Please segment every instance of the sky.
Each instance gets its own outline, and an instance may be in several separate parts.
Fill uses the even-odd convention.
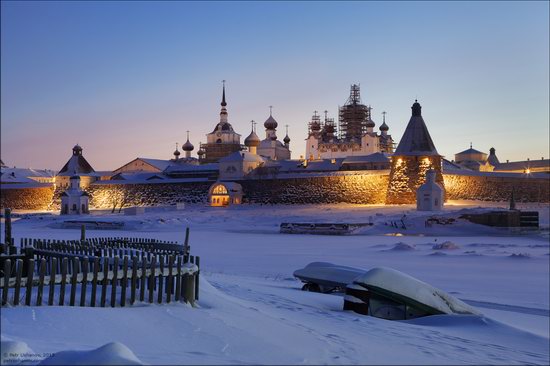
[[[229,121],[244,140],[250,131],[250,120],[258,122],[258,135],[264,139],[263,125],[271,104],[281,140],[288,126],[293,159],[304,155],[307,124],[314,110],[328,110],[328,117],[337,117],[338,106],[345,104],[352,83],[360,83],[363,103],[372,105],[376,131],[381,123],[383,110],[393,138],[398,142],[407,124],[415,97],[421,103],[423,116],[439,153],[450,159],[470,146],[487,153],[492,146],[501,161],[549,158],[549,2],[526,2],[194,2],[100,1],[64,2],[1,1],[1,160],[9,166],[60,169],[70,157],[73,145],[80,144],[86,158],[96,170],[113,170],[137,157],[170,159],[177,143],[185,143],[187,129],[196,152],[219,120],[222,79],[226,81]]]

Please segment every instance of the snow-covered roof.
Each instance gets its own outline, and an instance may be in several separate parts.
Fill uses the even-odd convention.
[[[344,159],[343,164],[358,163],[374,163],[378,162],[382,163],[389,162],[390,160],[387,154],[381,152],[375,153],[369,155],[355,156],[349,156]]]
[[[432,140],[425,123],[420,113],[421,107],[419,103],[415,102],[412,107],[413,112],[405,131],[394,154],[395,155],[415,156],[424,155],[428,156],[439,155]]]
[[[44,178],[52,178],[55,176],[55,172],[50,170],[42,170],[27,168],[12,168],[2,167],[0,170],[0,181],[3,183],[30,183],[35,181],[31,177]]]
[[[173,162],[170,160],[156,159],[146,158],[136,158],[162,171],[166,169]]]
[[[80,175],[86,175],[94,172],[94,169],[92,167],[82,155],[78,154],[79,155],[73,154],[66,164],[63,166],[57,175],[62,176],[71,176],[75,174]]]
[[[550,171],[550,159],[542,159],[540,160],[531,160],[521,161],[502,163],[498,164],[495,168],[495,171],[505,171],[514,170],[518,171],[523,170],[529,168],[529,169],[538,168],[546,168]]]
[[[151,180],[153,179],[162,180],[167,178],[161,174],[157,173],[146,172],[132,173],[126,173],[122,172],[124,173],[119,173],[111,177],[112,180],[140,180],[138,181]]]
[[[265,162],[265,159],[259,155],[250,153],[251,152],[243,151],[238,151],[220,159],[219,161],[220,163],[231,162],[241,161],[248,162]]]
[[[454,155],[471,154],[483,154],[487,155],[486,153],[479,151],[470,147],[469,149],[463,151],[456,154]]]
[[[182,172],[193,172],[218,171],[219,167],[219,163],[211,163],[198,165],[194,164],[187,164],[172,164],[167,167],[163,172],[169,174],[171,173]]]
[[[211,186],[213,187],[220,184],[226,187],[227,190],[233,192],[241,192],[242,190],[242,186],[239,184],[235,182],[230,181],[224,182],[226,181],[218,181]]]
[[[457,164],[446,159],[442,159],[442,169],[444,172],[449,171],[456,171],[465,170],[465,168]]]

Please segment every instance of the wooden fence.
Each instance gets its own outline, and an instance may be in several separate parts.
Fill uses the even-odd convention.
[[[131,305],[138,301],[165,303],[182,300],[194,304],[197,297],[195,292],[198,282],[198,267],[194,263],[186,262],[184,256],[171,256],[167,257],[163,256],[153,256],[151,260],[141,260],[136,256],[130,257],[87,257],[81,258],[73,257],[29,259],[17,259],[12,263],[11,259],[4,260],[3,276],[0,280],[0,288],[2,288],[2,306],[9,305],[17,306],[23,303],[28,306],[33,305],[39,306],[43,305],[98,306],[103,307],[110,303],[110,307]],[[48,286],[47,296],[43,294]],[[48,261],[50,271],[46,271]],[[79,296],[78,304],[76,297],[78,292]]]
[[[32,305],[107,306],[115,307],[133,305],[136,301],[152,303],[169,303],[173,301],[184,301],[193,305],[198,298],[199,289],[200,257],[189,255],[189,246],[183,246],[173,242],[165,242],[124,238],[95,238],[85,241],[62,241],[58,240],[22,239],[20,248],[9,245],[0,245],[0,279],[0,287],[2,291],[2,306]]]

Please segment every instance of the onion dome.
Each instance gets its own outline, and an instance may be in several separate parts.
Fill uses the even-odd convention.
[[[194,147],[192,143],[191,144],[189,140],[187,140],[185,144],[182,146],[182,150],[185,151],[193,151],[194,149]]]
[[[250,135],[247,137],[246,138],[244,141],[245,146],[250,147],[256,147],[260,145],[260,139],[254,131],[251,131]]]
[[[272,106],[270,106],[270,115],[268,119],[264,122],[264,127],[269,130],[274,130],[277,128],[278,124],[276,120],[272,117]]]
[[[366,127],[370,128],[374,128],[375,127],[375,123],[370,117],[366,123]]]
[[[176,142],[176,149],[173,154],[174,155],[177,160],[180,155],[180,151],[178,149],[178,145]]]
[[[287,144],[291,141],[288,135],[288,134],[284,137],[283,141],[286,145]]]
[[[270,115],[268,119],[264,122],[264,127],[267,129],[273,130],[277,128],[278,124],[276,120]]]
[[[186,143],[182,146],[182,150],[188,152],[193,151],[194,147],[190,142],[189,139],[189,131],[187,131],[187,139]]]
[[[385,122],[385,120],[380,127],[379,126],[380,131],[388,131],[389,129],[388,125]]]

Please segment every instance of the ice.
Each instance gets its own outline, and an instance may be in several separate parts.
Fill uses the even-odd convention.
[[[87,352],[112,342],[124,344],[142,363],[153,364],[530,364],[550,363],[549,329],[550,267],[547,205],[519,204],[519,208],[539,210],[543,231],[516,233],[458,221],[456,225],[425,226],[426,215],[416,212],[413,206],[351,205],[245,205],[226,208],[215,208],[187,204],[185,210],[153,210],[131,217],[105,211],[93,212],[92,219],[132,222],[126,230],[111,231],[87,230],[87,237],[112,236],[143,237],[183,242],[186,225],[190,226],[191,253],[202,258],[199,308],[172,303],[160,305],[138,304],[124,309],[45,306],[1,308],[1,340],[26,343],[38,355],[70,350]],[[450,294],[485,314],[474,322],[471,317],[446,315],[401,322],[379,319],[342,310],[344,297],[300,291],[302,284],[292,273],[312,262],[326,262],[366,270],[377,267],[390,267],[430,284]],[[80,230],[51,228],[46,226],[66,219],[58,215],[29,213],[21,218],[14,217],[13,233],[17,243],[21,237],[61,239],[80,239]],[[280,222],[368,222],[371,216],[375,225],[363,233],[341,237],[312,235],[279,235]],[[482,210],[507,205],[475,202],[453,202],[439,215],[454,216],[483,204]],[[405,215],[408,229],[396,229],[384,224]],[[434,251],[433,246],[448,241],[456,244],[459,249]],[[416,249],[408,251],[390,250],[399,241]],[[528,252],[528,259],[509,256]]]

